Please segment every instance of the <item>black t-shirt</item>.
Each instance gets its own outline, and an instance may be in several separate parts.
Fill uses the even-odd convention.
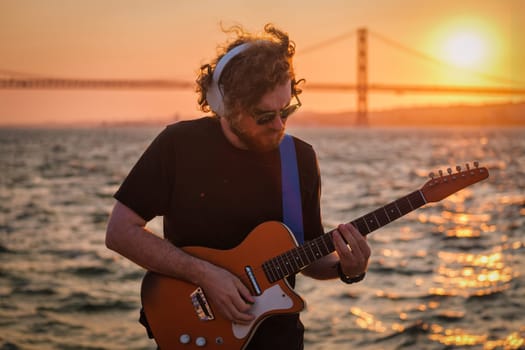
[[[160,133],[140,158],[116,193],[114,197],[147,221],[157,216],[163,216],[165,238],[177,246],[200,246],[218,249],[230,249],[238,245],[257,225],[270,220],[282,221],[281,172],[279,149],[262,153],[243,150],[234,147],[224,136],[218,118],[205,117],[197,120],[179,122],[169,126]],[[312,146],[294,137],[299,171],[305,240],[313,239],[323,233],[320,215],[320,179],[316,156]],[[263,322],[252,339],[249,349],[264,348],[273,347],[291,349],[301,348],[296,344],[302,341],[303,330],[297,315],[271,317]],[[277,340],[285,343],[274,344]]]

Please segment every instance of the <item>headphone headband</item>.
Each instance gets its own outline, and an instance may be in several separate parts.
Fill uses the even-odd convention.
[[[208,104],[213,112],[220,116],[224,114],[225,110],[224,105],[224,95],[222,90],[222,86],[219,86],[219,81],[221,77],[222,72],[225,67],[234,57],[243,52],[251,46],[252,46],[252,43],[244,43],[235,47],[226,53],[217,63],[215,69],[213,73],[212,80],[211,84],[207,91],[206,98]]]

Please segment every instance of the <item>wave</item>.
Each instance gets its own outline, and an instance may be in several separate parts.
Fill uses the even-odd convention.
[[[80,267],[73,267],[66,270],[66,272],[73,274],[80,277],[95,277],[104,275],[111,274],[113,271],[108,268],[100,266],[84,266]]]
[[[0,350],[21,350],[22,348],[16,345],[16,344],[9,341],[3,341],[1,338],[0,341]]]
[[[134,301],[128,301],[121,299],[116,300],[112,299],[106,299],[92,296],[86,293],[81,292],[77,292],[59,300],[52,306],[41,306],[36,309],[40,312],[47,311],[61,313],[74,313],[78,312],[85,313],[97,313],[102,312],[106,313],[112,311],[122,311],[137,310],[140,306]]]

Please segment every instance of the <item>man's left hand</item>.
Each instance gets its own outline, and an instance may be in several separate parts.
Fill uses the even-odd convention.
[[[366,237],[362,236],[358,230],[350,223],[345,224],[340,224],[337,229],[333,231],[333,241],[340,260],[341,269],[344,274],[349,277],[354,277],[360,275],[366,271],[371,253],[371,250],[366,240]]]

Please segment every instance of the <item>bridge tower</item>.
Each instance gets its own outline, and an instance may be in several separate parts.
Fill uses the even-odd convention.
[[[357,106],[356,121],[357,125],[363,126],[368,124],[367,92],[368,88],[367,59],[368,55],[367,34],[367,28],[359,28],[357,32],[357,84],[356,88],[357,92]]]

